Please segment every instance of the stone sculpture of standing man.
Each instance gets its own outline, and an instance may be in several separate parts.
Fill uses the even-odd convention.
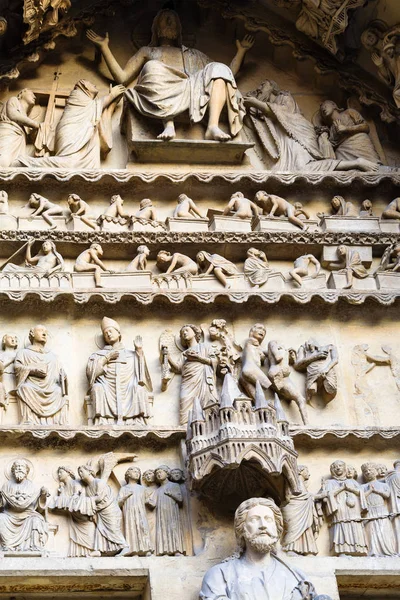
[[[29,338],[30,344],[27,348],[18,350],[14,364],[16,379],[16,390],[20,411],[22,424],[35,425],[63,425],[67,423],[68,410],[67,381],[66,375],[56,355],[45,348],[48,338],[48,333],[46,327],[42,325],[37,325],[29,331]]]
[[[230,68],[221,63],[212,62],[208,57],[199,51],[182,45],[181,37],[181,23],[177,13],[169,8],[158,12],[152,24],[152,39],[149,45],[141,48],[130,59],[123,70],[110,50],[108,33],[103,38],[89,29],[87,36],[100,50],[113,78],[118,84],[128,85],[138,76],[136,87],[126,89],[125,98],[132,107],[145,117],[161,120],[164,125],[164,130],[158,137],[165,141],[175,138],[174,118],[182,113],[188,111],[192,123],[201,122],[208,107],[208,124],[205,136],[208,140],[227,141],[242,129],[245,111],[242,98],[237,88],[235,78],[242,64],[245,55],[255,42],[251,36],[246,36],[241,42],[237,41],[237,51]],[[221,130],[219,126],[221,112],[226,104],[231,136]]]
[[[320,600],[330,600],[328,596],[317,595],[313,584],[307,580],[302,573],[290,566],[275,554],[275,548],[283,530],[283,523],[281,511],[271,498],[252,498],[241,503],[235,514],[234,524],[238,550],[232,557],[208,570],[204,578],[200,594],[200,600]]]
[[[87,366],[87,374],[95,424],[131,424],[136,423],[145,424],[150,415],[149,394],[152,390],[152,384],[143,351],[141,337],[137,336],[135,340],[135,350],[127,350],[121,342],[121,330],[119,324],[112,319],[104,317],[101,324],[103,337],[106,344],[103,349],[91,354]]]
[[[30,468],[28,461],[21,459],[14,461],[11,467],[9,481],[1,487],[0,497],[2,512],[0,512],[0,547],[2,551],[29,552],[41,552],[46,544],[48,537],[47,523],[38,510],[44,511],[49,493],[43,486],[40,490],[28,479]]]

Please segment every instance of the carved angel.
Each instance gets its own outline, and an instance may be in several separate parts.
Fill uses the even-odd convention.
[[[24,23],[29,24],[29,29],[25,34],[23,40],[25,44],[28,44],[39,36],[42,32],[51,28],[57,25],[60,19],[60,15],[67,13],[71,6],[71,0],[24,0],[24,8],[23,17]]]
[[[180,402],[180,423],[185,424],[188,420],[188,413],[192,409],[195,399],[198,398],[202,407],[212,403],[219,403],[217,391],[216,376],[216,371],[218,363],[216,349],[208,343],[203,341],[203,333],[200,327],[192,324],[184,324],[180,330],[179,338],[176,338],[171,330],[165,330],[160,337],[160,358],[162,366],[162,389],[166,390],[174,372],[181,375]]]

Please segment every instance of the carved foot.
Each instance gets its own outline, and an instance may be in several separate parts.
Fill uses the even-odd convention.
[[[159,139],[163,141],[168,141],[175,138],[176,134],[174,124],[170,124],[165,127],[165,128],[163,132],[157,136],[157,139]]]
[[[222,142],[231,140],[231,136],[222,131],[219,127],[215,126],[211,126],[213,127],[208,127],[206,131],[205,138],[207,140],[213,140]]]
[[[124,556],[128,555],[131,551],[129,547],[124,547],[126,548],[122,548],[116,555],[118,557]]]

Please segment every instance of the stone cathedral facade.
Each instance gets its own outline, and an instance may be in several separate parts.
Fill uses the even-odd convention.
[[[0,598],[7,600],[125,599],[158,600],[335,600],[400,598],[400,321],[400,7],[397,0],[4,0],[0,9]]]

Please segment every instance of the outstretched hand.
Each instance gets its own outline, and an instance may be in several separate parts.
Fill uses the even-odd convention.
[[[102,37],[94,32],[94,31],[90,29],[86,31],[86,35],[87,37],[93,44],[101,49],[105,47],[108,47],[109,41],[109,36],[107,31],[104,37]]]
[[[119,84],[113,87],[112,86],[111,92],[110,92],[113,98],[117,98],[123,95],[126,89],[124,85]]]
[[[374,52],[371,54],[371,58],[374,64],[378,67],[382,66],[384,62],[383,58],[378,52]]]
[[[136,351],[142,351],[143,347],[143,344],[142,337],[139,335],[135,337],[134,343]]]
[[[236,44],[238,51],[242,51],[247,52],[248,50],[252,48],[255,42],[255,38],[254,36],[250,34],[246,34],[242,40],[236,40]]]

